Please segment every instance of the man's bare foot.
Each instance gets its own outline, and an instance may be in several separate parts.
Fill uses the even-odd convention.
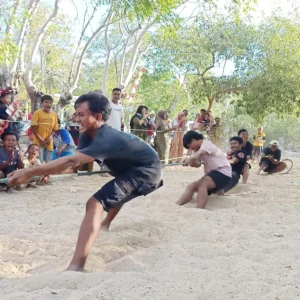
[[[100,230],[103,231],[108,232],[109,230],[110,224],[108,224],[104,222],[102,222],[101,225]]]
[[[84,269],[81,267],[74,265],[69,265],[69,267],[65,270],[68,271],[73,271],[80,272],[84,272]]]
[[[5,191],[5,192],[9,194],[13,193],[13,189],[9,187],[7,187]]]

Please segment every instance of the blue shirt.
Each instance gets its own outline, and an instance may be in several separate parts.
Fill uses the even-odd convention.
[[[5,168],[1,170],[0,171],[1,171],[6,175],[18,169],[18,166],[19,154],[17,150],[14,150],[14,157],[12,162]],[[10,155],[6,152],[4,148],[0,148],[0,166],[10,159]]]
[[[55,149],[59,149],[63,144],[66,144],[67,145],[63,151],[64,152],[73,152],[76,150],[76,146],[72,137],[68,131],[66,129],[62,128],[61,130],[60,128],[60,134],[58,135],[54,134],[53,136],[53,140],[55,148]]]

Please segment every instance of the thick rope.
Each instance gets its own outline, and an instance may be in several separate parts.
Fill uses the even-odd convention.
[[[78,176],[89,176],[99,174],[103,174],[108,173],[111,171],[109,170],[100,170],[102,171],[83,172],[82,172],[67,174],[51,175],[49,179],[51,180],[49,181],[54,181],[62,179],[74,178]],[[36,177],[33,177],[26,183],[38,181],[42,179],[42,176],[34,176]],[[170,164],[162,165],[162,167],[178,166],[182,166],[182,163],[174,163]],[[7,184],[9,180],[9,178],[3,178],[5,179],[0,179],[0,184]]]

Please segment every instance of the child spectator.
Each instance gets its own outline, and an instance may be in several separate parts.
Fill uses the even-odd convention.
[[[38,157],[39,153],[39,146],[35,144],[31,144],[28,148],[26,152],[28,155],[26,159],[24,161],[24,168],[30,168],[35,167],[41,165],[41,162]]]
[[[39,157],[41,162],[48,162],[52,160],[53,144],[53,140],[52,136],[54,131],[58,130],[58,122],[56,113],[51,111],[53,103],[53,98],[49,95],[44,95],[41,97],[42,109],[35,111],[32,117],[32,122],[31,126],[34,137],[32,142],[40,147],[39,153]]]
[[[76,150],[76,146],[71,135],[70,134],[66,129],[62,128],[60,129],[55,131],[54,135],[53,136],[53,140],[55,148],[55,151],[53,151],[52,156],[52,160],[54,160],[60,157],[68,156],[72,155],[75,151]],[[61,123],[59,119],[58,120],[58,124],[60,125]]]
[[[6,178],[8,174],[18,169],[23,169],[24,167],[23,159],[23,155],[21,151],[18,151],[15,149],[17,145],[17,135],[14,133],[10,132],[6,132],[2,134],[1,139],[2,137],[3,148],[0,149],[0,178]],[[10,193],[13,191],[10,187],[6,187],[6,192]],[[18,185],[17,190],[19,190],[22,188]]]
[[[31,168],[41,165],[41,163],[38,157],[39,153],[39,146],[35,144],[31,144],[28,148],[26,152],[28,155],[26,159],[24,161],[24,169]],[[32,182],[33,183],[28,183],[26,187],[29,188],[37,188],[37,186]],[[45,180],[44,178],[43,180]]]

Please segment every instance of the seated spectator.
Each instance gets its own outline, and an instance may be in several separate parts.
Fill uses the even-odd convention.
[[[200,114],[199,122],[205,122],[206,121],[206,117],[205,119],[206,115],[206,110],[205,109],[201,109]]]
[[[76,117],[75,112],[72,116],[71,120],[68,122],[67,126],[66,130],[67,129],[72,137],[74,142],[76,146],[78,146],[79,138],[79,127],[77,123],[76,122]]]
[[[194,131],[198,130],[201,122],[200,114],[198,113],[197,112],[194,122],[191,127],[190,130],[194,130]]]
[[[261,171],[271,174],[277,173],[283,171],[287,166],[284,162],[280,162],[281,158],[281,151],[279,148],[279,143],[276,141],[271,141],[268,147],[264,148],[263,151],[261,160],[259,164],[260,168],[259,173],[259,175]]]
[[[41,162],[38,157],[39,153],[39,146],[35,144],[31,144],[28,148],[25,154],[27,153],[28,155],[26,159],[24,159],[24,169],[31,168],[41,165]],[[26,187],[29,188],[37,188],[37,185],[36,187],[35,182],[30,182],[32,183],[28,183]],[[48,177],[48,175],[46,179],[45,176],[42,181],[47,181]]]
[[[23,155],[21,151],[17,151],[16,149],[17,143],[17,135],[14,133],[10,132],[6,132],[2,134],[1,139],[2,137],[3,148],[0,149],[0,178],[6,178],[8,174],[18,169],[23,169],[24,167],[23,159]],[[6,192],[10,193],[13,191],[11,187],[6,187]],[[15,189],[20,190],[21,188],[20,186]]]
[[[62,128],[57,130],[56,130],[54,134],[53,135],[53,141],[55,149],[54,150],[52,154],[52,160],[54,160],[58,158],[66,156],[70,156],[75,152],[76,148],[76,146],[71,135],[70,134],[66,129]],[[58,118],[58,124],[60,127],[61,122]]]
[[[24,168],[30,168],[41,165],[41,162],[38,157],[39,155],[39,146],[35,144],[30,144],[25,154],[27,153],[28,155],[26,159],[24,159]]]

